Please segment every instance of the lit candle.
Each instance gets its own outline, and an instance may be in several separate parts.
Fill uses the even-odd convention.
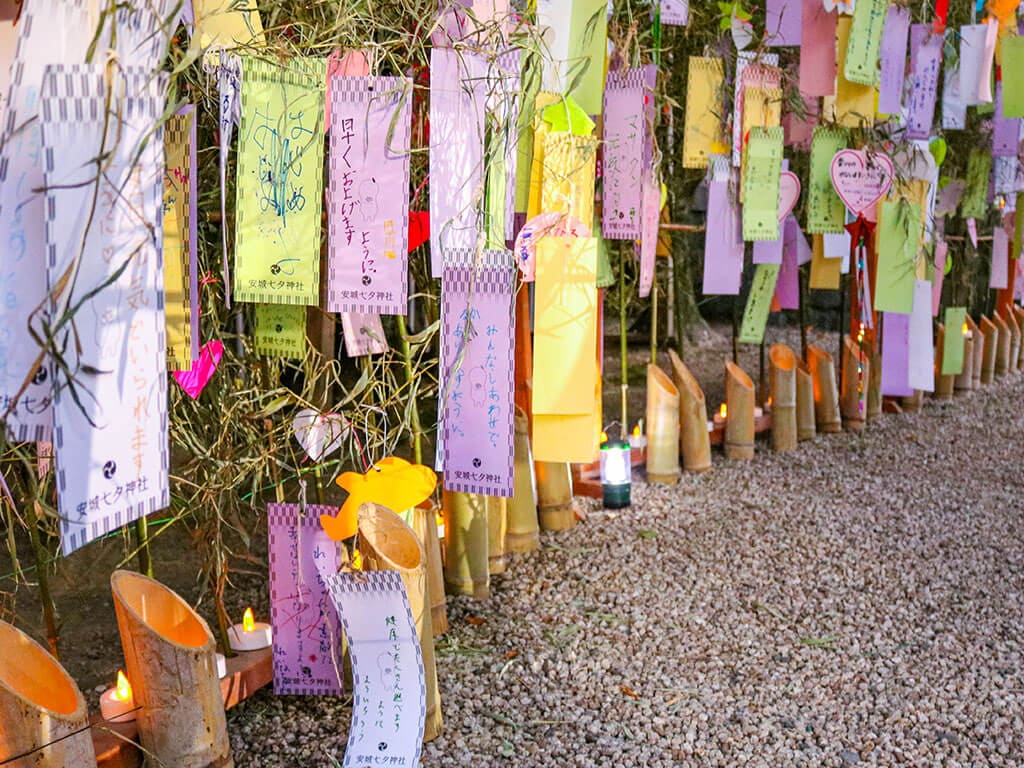
[[[713,422],[715,427],[720,427],[724,426],[727,420],[728,410],[727,403],[721,403],[719,411],[713,416]]]
[[[644,449],[647,445],[647,438],[641,434],[641,429],[638,423],[634,428],[629,439],[629,444],[632,449]]]
[[[755,419],[760,418],[762,417],[764,412],[762,408],[759,407],[755,407],[754,411],[754,415]]]
[[[965,322],[962,326],[962,334],[965,339],[973,339],[973,334],[968,324]]]
[[[110,722],[128,722],[136,720],[135,704],[131,686],[123,672],[118,670],[116,686],[107,690],[101,695],[100,704],[101,714],[104,720]]]
[[[242,624],[235,624],[229,630],[229,640],[232,651],[253,651],[269,647],[272,642],[272,631],[269,623],[255,622],[251,608],[247,608],[244,614]]]

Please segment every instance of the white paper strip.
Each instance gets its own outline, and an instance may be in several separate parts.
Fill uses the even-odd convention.
[[[914,297],[909,329],[908,384],[912,389],[930,392],[934,391],[934,345],[932,323],[932,286],[929,280],[916,280],[914,288]]]

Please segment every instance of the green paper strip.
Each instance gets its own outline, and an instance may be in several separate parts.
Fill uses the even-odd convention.
[[[1003,74],[1002,83],[1002,98],[1003,116],[1007,118],[1019,118],[1024,117],[1024,36],[1015,35],[1003,37],[1001,45],[1001,66]]]
[[[983,219],[988,212],[987,197],[989,180],[992,164],[992,158],[989,150],[973,149],[969,156],[967,174],[967,185],[961,205],[961,214],[963,218]]]
[[[773,264],[757,264],[755,271],[743,318],[739,339],[740,343],[755,344],[760,344],[763,340],[779,273],[780,266]]]
[[[304,306],[274,304],[256,304],[254,308],[254,324],[253,343],[256,354],[300,359],[305,356],[307,344],[306,329],[306,310]]]
[[[836,153],[848,145],[848,133],[846,129],[831,127],[816,127],[813,134],[807,198],[807,233],[842,233],[845,225],[845,206],[835,191],[832,181],[830,168],[832,160]]]
[[[880,44],[889,0],[859,0],[856,5],[848,39],[844,68],[845,80],[863,85],[872,86],[878,82],[877,72]]]
[[[783,127],[755,127],[751,129],[747,150],[746,165],[744,169],[744,193],[742,215],[743,239],[747,241],[776,241],[780,238],[778,214],[780,178],[783,155]]]
[[[942,357],[941,375],[958,375],[962,373],[964,360],[964,337],[962,331],[966,318],[966,307],[949,307],[945,309],[944,320],[944,339]]]
[[[877,273],[874,306],[876,311],[912,314],[915,283],[915,261],[921,234],[921,206],[903,201],[884,201],[879,204]]]

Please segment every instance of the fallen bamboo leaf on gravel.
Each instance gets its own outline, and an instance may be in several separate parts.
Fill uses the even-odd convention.
[[[645,539],[649,539],[656,538],[658,535],[657,531],[644,529],[640,529],[638,532],[638,537]]]
[[[482,617],[476,616],[465,616],[465,622],[473,626],[479,626],[485,624],[487,621],[487,619]]]
[[[629,686],[623,684],[620,685],[620,689],[624,695],[631,697],[635,699],[639,699],[640,697],[636,692],[632,690]]]

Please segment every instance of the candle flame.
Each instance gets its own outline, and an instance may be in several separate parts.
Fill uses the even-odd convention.
[[[352,562],[351,564],[354,569],[358,570],[362,570],[362,559],[360,551],[358,549],[354,549],[353,552]]]
[[[436,525],[440,528],[444,526],[445,522],[443,515],[439,511],[436,515]]]
[[[608,442],[608,436],[606,432],[602,430],[600,437],[600,442],[603,444]]]
[[[962,326],[962,333],[965,337],[970,331],[969,325],[965,322]]]
[[[127,678],[122,670],[118,670],[117,681],[114,696],[118,701],[126,702],[132,700],[132,688]]]
[[[726,403],[722,403],[720,406],[719,413],[720,417],[724,419],[727,418],[728,409]]]
[[[641,435],[640,427],[638,423],[634,428],[632,432],[633,436],[639,438]]]
[[[253,632],[255,625],[254,616],[251,607],[250,607],[245,610],[243,617],[243,629],[245,633]]]

